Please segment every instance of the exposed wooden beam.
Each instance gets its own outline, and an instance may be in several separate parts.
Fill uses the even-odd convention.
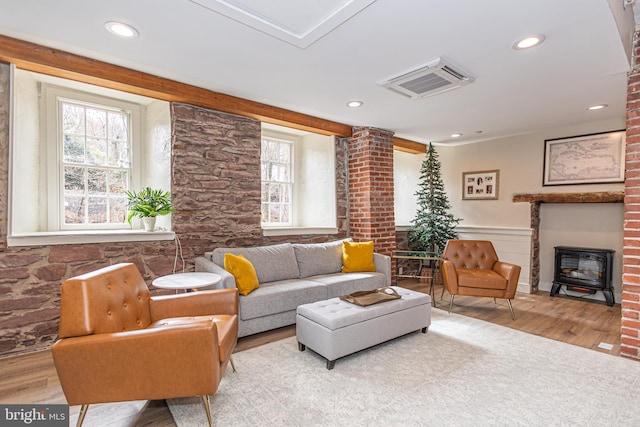
[[[610,192],[592,192],[570,193],[541,193],[515,194],[513,197],[513,202],[546,203],[624,203],[624,191],[612,191]]]
[[[100,61],[25,41],[0,35],[0,61],[13,63],[19,68],[26,70],[87,83],[171,102],[180,102],[215,110],[254,118],[266,122],[327,135],[334,135],[342,137],[350,137],[352,133],[352,126],[319,118],[296,112],[228,95]]]
[[[400,151],[415,154],[422,154],[426,153],[426,145],[402,138],[394,137],[393,140],[394,145],[394,149]]]

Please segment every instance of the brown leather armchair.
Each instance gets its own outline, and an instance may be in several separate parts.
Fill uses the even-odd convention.
[[[490,241],[478,240],[449,240],[443,252],[442,258],[439,262],[442,278],[447,290],[450,294],[449,313],[452,309],[454,295],[481,296],[506,299],[512,317],[515,321],[511,300],[515,297],[521,266],[499,261],[493,245]]]
[[[235,371],[231,357],[237,341],[238,323],[238,294],[236,289],[215,290],[163,296],[152,296],[135,264],[117,264],[86,274],[68,279],[62,284],[59,339],[52,347],[53,358],[64,394],[70,405],[82,405],[77,425],[82,425],[89,404],[138,400],[156,400],[181,397],[202,396],[209,422],[212,426],[209,397],[215,393],[229,361]]]

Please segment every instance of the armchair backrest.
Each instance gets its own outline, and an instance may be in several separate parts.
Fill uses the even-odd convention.
[[[61,290],[61,307],[59,337],[63,338],[95,334],[110,333],[146,328],[151,322],[149,307],[150,292],[136,265],[129,263],[120,263],[68,279],[63,282]]]
[[[449,240],[443,252],[442,258],[453,262],[456,268],[481,269],[492,269],[494,265],[498,260],[496,252],[491,242],[483,240]]]

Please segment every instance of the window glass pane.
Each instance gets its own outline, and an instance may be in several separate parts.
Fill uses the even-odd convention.
[[[83,164],[85,162],[84,141],[84,137],[80,136],[64,135],[63,140],[63,162]]]
[[[279,147],[277,143],[272,141],[269,141],[268,150],[269,154],[268,159],[271,161],[277,161],[279,157]]]
[[[126,214],[127,210],[126,205],[126,200],[123,198],[110,198],[110,223],[126,223]]]
[[[272,203],[281,201],[280,200],[279,187],[278,185],[271,185],[269,188],[269,202],[273,202]]]
[[[119,195],[124,198],[124,192],[127,190],[128,174],[126,171],[108,171],[108,192],[112,195]]]
[[[84,194],[85,187],[85,183],[84,168],[78,167],[64,167],[64,184],[65,194]]]
[[[289,158],[290,152],[290,148],[289,144],[280,144],[280,150],[279,161],[284,163],[288,163],[290,162]]]
[[[268,201],[269,184],[267,183],[262,183],[261,190],[261,200],[263,203]]]
[[[128,118],[125,114],[118,112],[108,112],[108,138],[111,140],[128,140],[128,126],[127,122]]]
[[[280,206],[277,204],[272,204],[270,205],[269,206],[269,217],[268,222],[280,222]]]
[[[106,139],[101,139],[87,138],[87,164],[96,165],[106,165]]]
[[[83,197],[65,196],[64,199],[64,222],[67,224],[80,224],[84,223],[85,212],[84,214],[85,199]]]
[[[267,180],[267,174],[268,166],[267,162],[261,162],[261,179],[264,180],[262,181]]]
[[[291,203],[291,186],[286,184],[282,184],[280,185],[281,197],[281,201],[284,203]]]
[[[106,138],[107,136],[107,115],[106,111],[92,108],[86,108],[86,135],[91,137]]]
[[[107,173],[105,170],[95,169],[87,169],[88,179],[88,193],[92,195],[98,195],[96,194],[106,195],[107,189]]]
[[[265,223],[269,222],[269,218],[268,214],[269,210],[269,206],[267,203],[263,203],[261,206],[261,220],[264,224]]]
[[[129,149],[129,145],[127,141],[123,141],[111,140],[109,143],[109,166],[124,168],[130,168]]]
[[[62,103],[62,133],[69,134],[84,135],[84,115],[85,109],[82,107],[70,104]]]
[[[283,204],[281,210],[281,222],[282,222],[286,223],[290,221],[289,217],[290,205],[288,204]]]
[[[89,197],[88,200],[89,201],[88,208],[88,222],[92,224],[98,224],[107,223],[107,199],[103,197]]]

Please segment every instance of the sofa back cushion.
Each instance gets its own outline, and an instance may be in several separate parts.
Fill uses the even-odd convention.
[[[293,244],[299,272],[299,277],[304,278],[317,275],[337,273],[341,271],[342,263],[343,241],[350,241],[353,239],[350,238],[331,242],[312,244]]]
[[[300,277],[293,246],[289,243],[275,245],[244,248],[215,248],[211,255],[211,260],[219,266],[224,268],[224,253],[230,253],[236,255],[242,254],[254,266],[259,283],[266,283],[275,281],[296,278]]]

